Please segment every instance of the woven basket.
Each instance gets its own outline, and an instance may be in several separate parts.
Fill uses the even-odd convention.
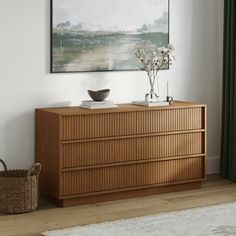
[[[7,167],[4,161],[0,159],[0,164],[1,162],[4,168],[4,171],[0,171],[0,213],[23,213],[32,211],[37,209],[38,205],[38,194],[39,196],[38,187],[38,179],[41,169],[41,164],[37,163],[32,166],[29,170],[7,170]]]

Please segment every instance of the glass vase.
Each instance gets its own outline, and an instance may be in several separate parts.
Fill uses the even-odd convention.
[[[159,89],[158,78],[149,76],[150,88],[151,86],[150,91],[150,92],[145,94],[145,102],[151,103],[154,102],[158,102],[159,98]],[[156,83],[156,91],[155,88],[155,81]]]

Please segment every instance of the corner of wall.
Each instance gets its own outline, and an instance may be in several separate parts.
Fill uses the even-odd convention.
[[[207,160],[207,173],[208,175],[215,174],[219,174],[220,168],[220,158],[219,156],[216,156],[212,157],[208,157]]]

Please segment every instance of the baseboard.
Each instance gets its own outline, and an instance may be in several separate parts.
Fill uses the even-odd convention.
[[[220,157],[216,156],[217,157],[208,157],[207,160],[207,172],[208,176],[210,174],[218,174],[220,169]]]

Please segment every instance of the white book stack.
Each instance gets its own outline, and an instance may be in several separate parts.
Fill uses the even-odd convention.
[[[80,106],[81,108],[94,109],[100,109],[115,108],[118,106],[116,105],[111,101],[109,100],[101,101],[85,100],[84,100],[83,100]]]
[[[169,102],[165,101],[150,102],[142,101],[133,101],[132,103],[135,105],[150,107],[161,106],[169,106]]]

